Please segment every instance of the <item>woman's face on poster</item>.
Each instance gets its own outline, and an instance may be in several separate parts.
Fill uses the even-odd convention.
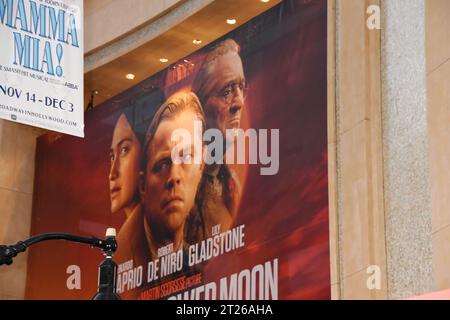
[[[163,120],[156,131],[153,139],[147,150],[148,156],[144,181],[145,186],[143,195],[146,214],[151,224],[159,227],[172,234],[183,229],[186,220],[190,211],[194,205],[195,198],[202,174],[203,163],[194,161],[196,157],[201,160],[203,145],[201,127],[196,126],[195,122],[200,123],[198,116],[191,111],[185,111],[174,118]],[[177,129],[186,130],[193,139],[198,139],[198,141],[191,140],[180,143],[172,141],[172,134]],[[173,161],[172,154],[174,148],[181,152],[180,157],[183,161]]]
[[[123,113],[117,121],[114,131],[110,151],[111,167],[109,177],[111,205],[111,211],[114,213],[122,209],[126,209],[131,207],[139,201],[138,182],[140,166],[141,146],[125,115]]]

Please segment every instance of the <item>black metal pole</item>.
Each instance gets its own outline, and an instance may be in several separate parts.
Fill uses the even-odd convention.
[[[120,300],[120,296],[116,292],[116,284],[117,264],[113,260],[111,256],[107,256],[105,260],[100,264],[98,274],[99,274],[98,283],[98,291],[96,295],[91,300]]]

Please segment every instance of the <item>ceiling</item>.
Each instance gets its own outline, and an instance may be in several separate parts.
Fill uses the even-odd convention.
[[[281,2],[281,0],[272,0],[265,2],[258,0],[216,0],[173,28],[143,45],[112,61],[85,74],[84,79],[85,89],[84,93],[85,109],[89,102],[92,91],[97,90],[99,94],[95,96],[94,104],[98,105],[162,70],[243,24]],[[236,24],[230,25],[225,21],[231,17],[237,20]],[[130,73],[135,75],[134,80],[128,80],[125,76]],[[193,39],[201,39],[202,43],[198,46],[193,43]],[[167,58],[169,62],[163,63],[159,60],[163,57]]]

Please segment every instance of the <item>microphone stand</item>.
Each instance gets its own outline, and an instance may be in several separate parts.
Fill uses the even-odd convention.
[[[25,251],[30,246],[40,242],[52,240],[66,240],[72,242],[87,244],[93,247],[101,248],[106,258],[99,266],[98,291],[92,300],[120,300],[120,296],[116,292],[116,280],[117,264],[111,259],[117,248],[117,244],[115,236],[115,229],[109,228],[106,233],[106,239],[101,239],[94,237],[88,238],[65,233],[47,233],[34,236],[26,240],[17,242],[15,245],[0,245],[0,266],[4,264],[9,265],[13,264],[13,258],[15,257],[20,253]]]

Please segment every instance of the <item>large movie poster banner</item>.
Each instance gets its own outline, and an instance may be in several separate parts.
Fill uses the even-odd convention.
[[[83,0],[35,0],[0,0],[0,118],[81,137],[84,136],[83,77]]]
[[[86,113],[86,139],[54,134],[43,135],[38,141],[32,224],[32,234],[55,231],[102,237],[107,227],[117,227],[119,248],[113,259],[118,263],[117,292],[126,299],[330,299],[330,287],[328,219],[326,58],[327,26],[326,0],[302,1],[285,1],[211,44]],[[70,243],[49,243],[31,249],[29,253],[26,297],[33,299],[90,299],[97,289],[97,267],[103,258],[98,250]]]

